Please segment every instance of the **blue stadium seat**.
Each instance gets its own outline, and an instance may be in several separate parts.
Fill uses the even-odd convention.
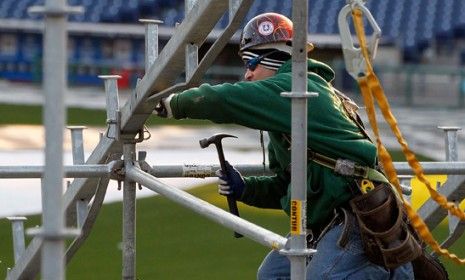
[[[452,18],[453,20],[453,28],[454,36],[457,38],[465,38],[465,1],[459,0],[455,0],[457,1],[454,1]]]
[[[438,41],[446,43],[452,40],[454,36],[452,26],[452,16],[453,0],[442,0],[438,8],[437,17],[436,21],[435,36]]]
[[[382,30],[382,37],[384,42],[388,41],[395,42],[404,48],[403,53],[406,60],[412,62],[417,61],[423,51],[430,46],[432,41],[451,42],[456,38],[465,38],[465,0],[369,0],[367,5]],[[184,17],[184,0],[67,0],[68,4],[84,6],[85,11],[82,15],[69,15],[70,21],[78,22],[135,23],[141,18],[150,18],[163,20],[166,26],[173,27],[176,22],[181,22]],[[337,17],[341,8],[346,4],[346,0],[311,0],[309,4],[309,34],[338,34]],[[0,0],[0,19],[18,19],[37,20],[43,16],[27,14],[27,8],[33,5],[44,5],[44,0]],[[272,11],[291,17],[292,1],[272,0],[255,0],[243,21],[242,26],[253,17],[260,13]],[[140,41],[133,41],[134,46],[131,60],[136,64],[143,60],[139,53]],[[76,42],[76,51],[69,57],[76,62],[84,61],[81,43]],[[101,46],[94,42],[94,55],[93,60],[101,63],[104,59],[101,53]],[[215,28],[224,28],[228,23],[228,16],[224,15],[217,24]],[[25,40],[21,35],[19,40],[22,45]],[[22,56],[8,59],[23,60]],[[6,58],[0,56],[0,63]],[[27,67],[15,65],[22,69]],[[368,27],[367,34],[371,32]],[[6,68],[5,64],[0,67]]]
[[[419,50],[422,51],[428,47],[429,47],[431,41],[433,36],[433,29],[435,20],[437,0],[432,0],[425,4],[420,6],[419,14],[417,22],[421,23],[417,26],[415,34],[415,40]]]
[[[404,8],[407,4],[406,1],[389,1],[393,4],[388,6],[388,9],[387,14],[389,15],[389,19],[386,23],[385,28],[383,28],[383,33],[385,29],[389,32],[388,35],[394,38],[399,38],[400,33],[401,29],[402,20],[404,13]]]
[[[139,10],[137,6],[131,5],[125,5],[121,7],[119,11],[119,21],[123,23],[137,23],[139,19]]]
[[[153,0],[145,0],[141,1],[138,7],[140,16],[141,18],[145,18],[156,19],[160,18],[161,12],[161,6],[159,1]]]
[[[310,9],[309,18],[308,22],[309,26],[308,28],[310,33],[314,34],[316,33],[320,33],[321,31],[320,27],[322,23],[320,23],[323,19],[322,14],[325,4],[325,0],[314,0]],[[291,7],[290,11],[291,9],[292,11],[292,5]]]
[[[100,18],[101,22],[108,23],[117,23],[119,19],[118,10],[118,9],[114,7],[110,7],[110,8],[104,10],[102,13]]]
[[[326,6],[326,14],[321,18],[325,19],[320,22],[323,24],[322,29],[322,33],[327,34],[337,34],[338,32],[338,26],[337,22],[338,14],[340,10],[343,6],[344,2],[339,0],[340,1],[332,1],[328,4]]]

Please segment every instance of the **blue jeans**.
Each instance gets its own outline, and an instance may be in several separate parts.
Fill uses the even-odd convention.
[[[381,280],[386,279],[414,279],[412,265],[408,263],[394,270],[387,270],[382,267],[369,262],[363,251],[358,226],[350,227],[348,241],[344,248],[340,247],[337,243],[338,239],[342,232],[343,225],[336,225],[323,236],[316,247],[317,252],[311,258],[307,266],[307,279],[362,279],[366,280],[371,279]],[[265,258],[259,268],[257,275],[257,280],[283,280],[290,279],[290,263],[287,257],[276,251],[271,251]]]

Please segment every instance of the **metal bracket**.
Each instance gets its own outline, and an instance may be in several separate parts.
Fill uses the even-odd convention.
[[[124,165],[124,161],[122,160],[114,160],[112,164],[110,176],[111,179],[116,180],[119,182],[124,180],[125,174]]]
[[[348,72],[354,79],[358,78],[360,74],[366,73],[366,63],[361,51],[361,48],[354,46],[351,32],[349,27],[348,18],[351,14],[353,9],[359,8],[366,17],[373,30],[372,34],[367,42],[370,59],[371,61],[375,58],[379,40],[381,36],[381,30],[370,12],[364,4],[365,0],[348,0],[348,4],[341,9],[338,16],[338,23],[340,34],[342,47],[346,68]]]
[[[108,125],[105,135],[107,138],[114,139],[118,142],[121,138],[120,124],[121,122],[121,112],[118,110],[116,110],[115,115],[116,118],[110,118],[106,120],[106,124]],[[114,134],[114,136],[111,136],[111,134]]]
[[[338,174],[346,176],[353,176],[355,171],[355,162],[351,161],[352,160],[341,159],[337,159],[336,162],[335,166],[334,171]]]
[[[126,173],[126,169],[124,164],[124,160],[116,160],[112,162],[111,167],[110,178],[117,181],[118,183],[118,190],[121,190],[121,184],[125,179]],[[148,172],[151,168],[149,164],[145,161],[147,155],[146,151],[139,151],[137,160],[132,163],[140,169],[146,172]],[[139,190],[142,190],[142,187],[139,183],[138,186]]]
[[[142,129],[141,129],[137,132],[136,137],[131,135],[122,134],[120,131],[119,135],[120,135],[118,140],[122,140],[124,144],[125,143],[140,143],[151,138],[151,134],[148,129],[147,126],[144,125]]]
[[[140,169],[144,171],[145,172],[150,173],[148,172],[152,169],[150,165],[145,161],[146,159],[147,152],[145,151],[138,151],[137,163],[138,163]]]
[[[309,256],[317,252],[317,250],[308,248],[306,249],[301,250],[291,249],[283,249],[279,250],[279,253],[288,257],[294,257],[305,256]]]

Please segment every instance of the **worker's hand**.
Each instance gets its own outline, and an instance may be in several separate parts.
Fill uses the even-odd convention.
[[[216,174],[219,178],[218,192],[222,195],[234,197],[236,200],[240,199],[243,193],[245,186],[244,180],[241,175],[234,167],[230,165],[228,161],[225,161],[227,176],[223,173],[221,169],[217,170]]]
[[[174,94],[172,94],[165,98],[162,98],[158,104],[156,105],[155,110],[156,115],[163,118],[171,118],[173,117],[172,110],[170,106],[170,102]]]

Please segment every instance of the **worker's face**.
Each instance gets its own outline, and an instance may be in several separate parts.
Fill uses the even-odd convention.
[[[247,68],[245,73],[243,78],[247,81],[256,81],[265,79],[275,75],[276,71],[266,68],[259,64],[255,67],[254,71],[249,68]]]

